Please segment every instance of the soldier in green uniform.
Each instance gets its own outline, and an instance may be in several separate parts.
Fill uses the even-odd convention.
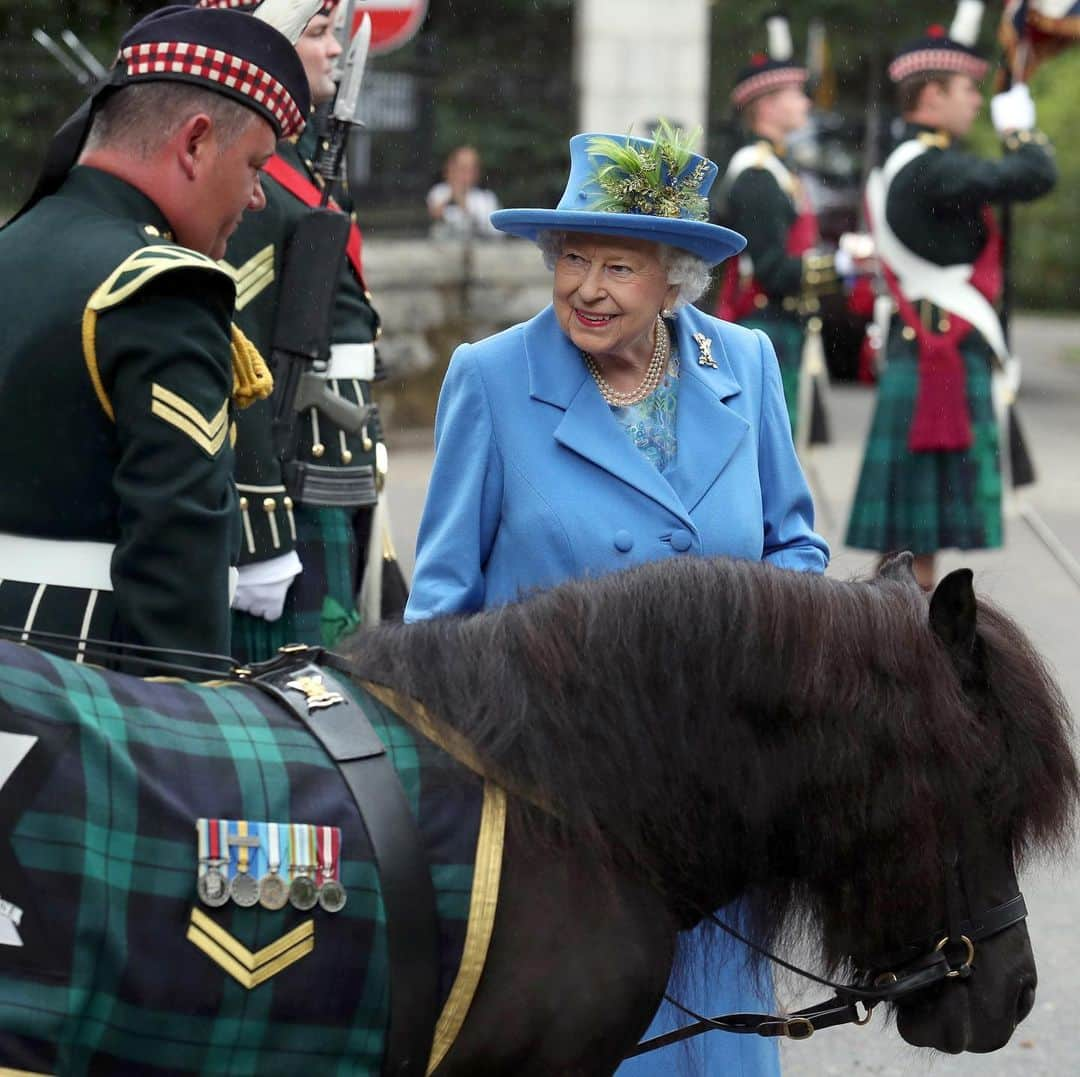
[[[747,142],[732,156],[723,181],[727,210],[724,222],[747,237],[747,247],[741,258],[730,260],[724,275],[717,314],[722,318],[765,331],[777,351],[790,421],[796,434],[800,376],[806,332],[806,315],[816,315],[818,292],[837,283],[834,255],[818,251],[819,233],[816,216],[798,178],[788,165],[786,145],[788,138],[806,125],[811,103],[806,93],[807,70],[793,61],[791,36],[786,17],[775,13],[766,19],[769,41],[769,54],[756,54],[737,78],[730,97],[747,133]],[[853,268],[848,257],[845,272]]]
[[[109,657],[86,643],[87,637],[156,650],[136,652],[145,660],[186,662],[184,650],[229,654],[229,569],[239,542],[230,435],[234,407],[269,391],[270,378],[254,347],[231,326],[235,285],[216,263],[244,211],[264,205],[259,175],[278,138],[301,130],[309,106],[306,80],[289,37],[265,20],[233,11],[200,11],[173,7],[143,19],[124,36],[111,77],[56,135],[32,200],[0,234],[0,318],[6,326],[0,346],[0,433],[8,466],[0,497],[0,621],[20,637],[83,659]],[[275,3],[301,30],[313,3]],[[64,634],[68,644],[43,633]]]
[[[1001,289],[1001,250],[990,202],[1034,200],[1052,190],[1057,173],[1046,137],[1035,129],[1035,107],[1023,84],[991,100],[992,120],[1004,143],[1003,158],[986,161],[956,145],[969,130],[983,101],[978,85],[988,66],[974,49],[983,5],[975,0],[961,0],[950,32],[934,26],[926,36],[902,49],[888,68],[907,127],[905,138],[867,184],[867,204],[879,257],[896,310],[887,336],[886,359],[846,539],[849,546],[887,552],[907,549],[916,554],[916,577],[926,590],[933,587],[936,551],[947,548],[976,549],[1002,545],[1002,478],[998,413],[995,409],[994,386],[1006,393],[1011,358],[994,304]]]
[[[233,650],[243,662],[267,659],[288,642],[331,645],[362,621],[377,621],[381,607],[377,599],[359,612],[356,600],[369,562],[378,583],[383,567],[383,528],[374,522],[387,463],[375,408],[359,431],[347,431],[315,406],[297,415],[296,457],[306,481],[297,483],[276,449],[272,420],[276,401],[259,402],[239,416],[236,471],[243,534],[239,585],[234,599]],[[289,248],[297,227],[321,200],[324,182],[314,166],[321,139],[314,120],[299,139],[282,140],[267,169],[265,212],[245,219],[228,244],[224,264],[237,280],[237,322],[265,354],[272,355],[282,309],[282,283],[296,271],[290,260],[305,258],[305,251]],[[319,373],[330,393],[362,408],[371,404],[371,383],[378,375],[374,343],[380,333],[379,320],[363,278],[360,234],[353,218],[345,258],[337,281],[331,313],[329,365]],[[343,48],[331,30],[338,0],[326,0],[296,45],[306,73],[313,107],[328,103],[336,93],[332,69]],[[228,0],[201,0],[209,7]]]

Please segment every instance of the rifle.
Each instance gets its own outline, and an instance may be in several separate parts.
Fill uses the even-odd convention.
[[[350,224],[349,218],[337,210],[316,209],[299,220],[285,251],[279,303],[270,355],[276,382],[273,400],[272,430],[275,452],[281,463],[288,493],[309,503],[319,503],[309,488],[327,469],[297,460],[297,415],[313,407],[346,432],[358,435],[370,419],[372,406],[356,404],[331,392],[325,378],[318,375],[316,365],[329,361],[333,306],[343,268]]]

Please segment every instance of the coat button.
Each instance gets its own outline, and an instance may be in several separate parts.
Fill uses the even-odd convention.
[[[614,545],[617,550],[624,553],[629,552],[632,548],[634,543],[633,536],[626,530],[619,529],[614,536]]]
[[[684,552],[690,549],[693,541],[691,534],[686,529],[677,529],[670,535],[670,543],[673,549],[679,552]]]

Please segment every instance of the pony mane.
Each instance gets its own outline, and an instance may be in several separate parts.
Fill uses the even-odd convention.
[[[570,582],[501,609],[361,633],[349,649],[358,674],[418,699],[473,744],[488,775],[549,805],[559,821],[548,821],[551,838],[589,844],[603,861],[640,874],[664,890],[675,915],[688,924],[741,893],[754,897],[751,933],[769,945],[780,935],[826,938],[824,958],[834,966],[845,958],[837,941],[848,923],[859,922],[868,941],[894,936],[897,920],[910,919],[914,890],[940,887],[944,824],[991,774],[1001,813],[1020,849],[1036,848],[1065,833],[1077,787],[1064,700],[1023,634],[1004,614],[986,606],[987,713],[975,714],[946,650],[928,626],[926,598],[915,588],[894,581],[844,582],[726,558],[689,558],[653,563],[593,580]]]

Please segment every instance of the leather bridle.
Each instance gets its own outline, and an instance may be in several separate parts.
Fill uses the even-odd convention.
[[[641,1042],[625,1057],[635,1057],[713,1030],[796,1040],[808,1039],[815,1031],[846,1024],[866,1025],[876,1005],[883,1002],[895,1003],[916,992],[948,980],[965,979],[972,974],[977,944],[1026,919],[1027,907],[1019,888],[1012,898],[975,916],[965,914],[969,907],[960,858],[953,854],[945,885],[948,924],[925,945],[909,945],[876,961],[874,969],[858,982],[846,984],[837,983],[796,966],[753,942],[714,914],[706,917],[723,931],[775,964],[833,990],[836,994],[822,1002],[784,1016],[755,1013],[734,1013],[711,1017],[702,1016],[665,993],[664,998],[694,1022]]]

